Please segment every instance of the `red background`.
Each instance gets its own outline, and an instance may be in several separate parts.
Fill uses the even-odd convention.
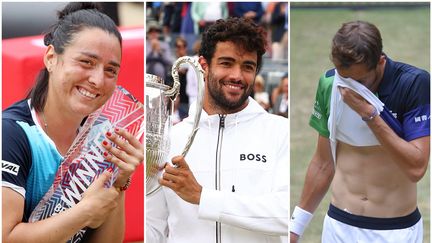
[[[3,110],[12,104],[24,98],[33,86],[36,76],[43,67],[43,55],[46,48],[43,44],[43,36],[33,36],[29,37],[2,40],[2,108]],[[118,84],[122,86],[143,103],[144,91],[144,28],[130,28],[121,30],[123,41],[121,70],[119,75]],[[142,164],[135,173],[132,179],[132,184],[126,192],[126,230],[125,241],[142,241],[144,238],[144,179],[144,167]]]

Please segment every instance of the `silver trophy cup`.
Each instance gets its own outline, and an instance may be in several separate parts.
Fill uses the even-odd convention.
[[[196,73],[198,85],[198,94],[196,104],[196,111],[193,128],[183,151],[182,154],[185,157],[193,141],[195,135],[198,129],[198,125],[203,105],[204,83],[204,72],[198,62],[192,57],[185,56],[177,59],[172,68],[172,74],[174,81],[173,87],[165,85],[163,80],[155,75],[145,74],[145,82],[146,86],[145,91],[146,115],[146,195],[149,195],[156,191],[160,188],[159,179],[161,169],[168,160],[167,156],[170,149],[170,130],[172,126],[172,115],[174,108],[174,101],[179,93],[180,85],[178,72],[181,65],[186,63],[190,65]]]

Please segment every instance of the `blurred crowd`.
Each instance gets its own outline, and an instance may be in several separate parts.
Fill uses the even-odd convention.
[[[287,117],[288,113],[288,9],[287,2],[147,2],[146,9],[146,29],[147,33],[146,50],[146,73],[154,74],[164,79],[166,84],[170,85],[173,81],[171,74],[171,66],[177,58],[187,55],[196,57],[200,46],[200,34],[218,19],[224,19],[230,17],[241,17],[250,18],[267,30],[269,47],[263,61],[263,66],[255,81],[254,90],[252,97],[258,101],[265,110],[272,113]],[[176,122],[180,121],[187,116],[189,105],[193,103],[197,96],[196,79],[195,74],[189,65],[181,66],[179,74],[181,87],[179,96],[176,101],[175,110]]]

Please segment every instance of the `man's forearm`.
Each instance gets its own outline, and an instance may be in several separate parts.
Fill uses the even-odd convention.
[[[376,137],[388,154],[398,165],[413,182],[419,181],[423,176],[427,168],[429,157],[429,136],[417,139],[411,142],[408,142],[399,137],[386,123],[379,115],[373,119],[367,122],[368,125],[375,135]]]
[[[374,134],[377,139],[389,155],[407,176],[411,181],[416,182],[422,178],[426,170],[429,158],[429,136],[413,140],[408,142],[398,136],[380,116],[371,116],[372,112],[375,108],[362,97],[353,91],[346,88],[339,88],[344,101],[348,106],[359,114],[362,118],[370,118],[365,121]]]
[[[332,161],[330,161],[323,163],[319,161],[314,157],[311,162],[309,166],[306,174],[305,181],[299,204],[299,207],[309,212],[313,213],[316,209],[328,190],[334,175],[334,166]]]

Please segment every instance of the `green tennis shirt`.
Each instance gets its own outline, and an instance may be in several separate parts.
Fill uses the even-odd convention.
[[[309,125],[319,132],[319,134],[327,138],[331,135],[328,128],[328,121],[330,114],[330,106],[332,87],[333,82],[335,73],[333,69],[333,72],[329,71],[324,74],[320,77],[316,94],[313,108],[311,116],[309,121]]]

